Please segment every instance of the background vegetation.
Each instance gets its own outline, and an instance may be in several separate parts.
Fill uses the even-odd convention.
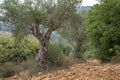
[[[80,61],[91,59],[98,59],[102,62],[108,62],[119,63],[120,61],[120,8],[120,0],[101,0],[99,4],[94,5],[96,6],[91,7],[91,9],[87,11],[75,11],[77,12],[72,11],[70,15],[70,16],[74,14],[75,15],[71,17],[74,19],[66,19],[71,21],[66,21],[61,25],[65,26],[63,28],[59,28],[56,32],[53,31],[55,36],[56,35],[60,35],[54,40],[50,40],[46,57],[47,67],[47,69],[52,69],[58,67],[67,67],[74,63],[77,58]],[[35,37],[29,38],[31,37],[23,37],[23,39],[16,40],[19,36],[16,35],[17,31],[12,35],[5,35],[7,34],[0,35],[0,77],[8,77],[26,70],[28,70],[30,74],[31,75],[39,72],[35,65],[36,65],[35,60],[36,50],[40,48],[41,47],[39,41],[34,38]],[[60,15],[56,15],[59,13],[62,14],[63,7],[59,6],[60,7],[57,7],[55,12],[56,17],[61,17]],[[40,12],[36,10],[35,9],[35,13],[33,10],[33,14],[37,14]],[[55,8],[51,6],[49,10],[53,10]],[[43,33],[47,30],[46,26],[44,30],[43,28]],[[45,24],[49,23],[50,26],[49,19],[47,23],[46,21]],[[18,32],[19,30],[21,31],[22,29],[17,28]],[[41,15],[37,15],[35,18],[40,16]],[[22,36],[26,34],[22,33],[21,36]],[[26,18],[29,20],[28,15]],[[64,18],[60,20],[62,20],[67,17],[62,17]],[[3,4],[6,5],[8,8],[7,4]],[[74,7],[75,9],[75,6],[71,7],[73,8]],[[56,18],[52,19],[54,20],[55,19],[56,21]],[[50,14],[47,18],[49,18]],[[13,36],[17,36],[17,37],[13,37]],[[49,4],[47,7],[48,8]],[[12,9],[11,7],[10,10]],[[19,27],[21,26],[16,26]],[[13,32],[15,31],[14,29]]]
[[[96,57],[103,61],[110,61],[112,57],[118,55],[120,52],[119,53],[120,45],[120,18],[117,17],[120,17],[119,12],[120,14],[120,10],[118,9],[120,6],[120,1],[118,0],[113,0],[115,1],[109,0],[102,0],[100,5],[96,5],[89,11],[87,19],[88,26],[87,27],[87,32],[89,36],[90,41],[94,47],[94,50],[95,48],[97,52],[96,53]]]

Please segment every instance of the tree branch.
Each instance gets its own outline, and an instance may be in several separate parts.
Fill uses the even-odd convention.
[[[31,30],[33,35],[40,41],[44,40],[43,39],[43,37],[39,29],[39,24],[35,24],[37,25],[31,25]]]
[[[52,32],[53,30],[50,28],[49,28],[44,37],[45,39],[49,40]]]

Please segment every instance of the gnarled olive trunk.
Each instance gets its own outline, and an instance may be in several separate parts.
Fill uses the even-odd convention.
[[[36,24],[36,25],[34,29],[34,25],[31,30],[32,30],[33,35],[39,40],[40,44],[40,49],[37,49],[35,53],[35,57],[36,65],[39,70],[43,70],[46,69],[47,65],[47,63],[46,58],[48,49],[48,45],[50,38],[51,34],[53,30],[50,28],[48,30],[44,35],[42,34],[41,33],[39,28],[39,24]]]
[[[41,45],[40,49],[37,50],[35,54],[35,59],[37,68],[40,70],[45,70],[47,66],[46,58],[48,49],[48,44],[49,40],[45,40],[42,42],[41,42],[40,46]]]

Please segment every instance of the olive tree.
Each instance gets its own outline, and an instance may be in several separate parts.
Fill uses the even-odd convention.
[[[72,23],[68,24],[66,24],[66,27],[65,27],[60,30],[59,31],[59,32],[63,38],[67,39],[74,49],[75,55],[75,57],[80,58],[81,52],[81,47],[84,42],[87,38],[86,33],[86,23],[85,25],[86,16],[87,12],[85,11],[81,11],[79,12],[75,12],[77,13],[73,16],[75,17],[72,21]]]
[[[81,2],[81,0],[4,0],[4,1],[1,5],[1,15],[3,16],[2,20],[7,23],[11,23],[13,26],[13,34],[17,39],[21,39],[25,36],[30,33],[34,35],[38,40],[40,44],[40,47],[36,52],[35,56],[36,64],[40,69],[44,69],[46,64],[46,56],[48,49],[48,45],[50,38],[52,32],[65,26],[64,24],[68,23],[72,23],[71,22],[74,17],[74,15],[76,11],[75,9],[79,2],[80,4]]]

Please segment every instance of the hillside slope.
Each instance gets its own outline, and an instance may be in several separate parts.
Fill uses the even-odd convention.
[[[88,62],[84,63],[81,63],[75,64],[72,66],[66,69],[63,69],[52,72],[45,74],[35,76],[31,78],[27,77],[27,76],[22,74],[18,76],[14,76],[10,78],[2,79],[0,80],[120,80],[120,64],[116,64],[116,65],[109,64],[101,65],[100,63],[92,62]]]

